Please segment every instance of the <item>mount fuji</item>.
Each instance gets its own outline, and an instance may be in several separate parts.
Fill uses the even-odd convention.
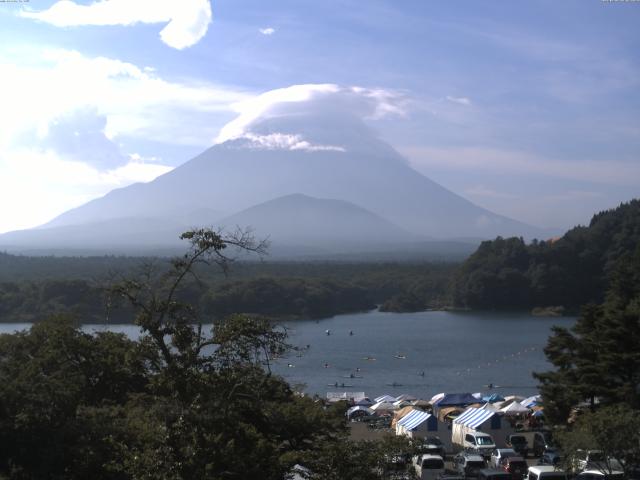
[[[339,251],[342,245],[393,249],[417,242],[467,238],[480,239],[517,235],[529,238],[548,235],[543,230],[491,212],[470,202],[412,169],[406,160],[358,117],[335,102],[322,102],[322,94],[312,98],[315,108],[309,110],[309,102],[278,103],[249,116],[241,115],[222,130],[217,143],[198,156],[150,182],[121,188],[64,213],[48,223],[34,229],[12,232],[0,236],[0,246],[10,250],[79,249],[105,251],[147,246],[157,248],[178,246],[177,233],[195,225],[252,227],[257,237],[268,236],[275,246],[291,246]]]

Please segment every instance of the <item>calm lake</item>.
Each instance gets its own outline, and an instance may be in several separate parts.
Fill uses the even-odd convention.
[[[300,352],[292,352],[287,358],[278,360],[273,369],[293,385],[304,384],[306,393],[325,395],[327,391],[364,391],[370,398],[386,393],[394,395],[409,393],[422,398],[429,398],[438,392],[469,392],[486,391],[489,384],[499,387],[495,390],[504,395],[515,393],[529,396],[535,393],[537,385],[530,372],[550,369],[543,352],[552,325],[569,326],[576,320],[572,318],[547,318],[515,313],[490,313],[426,312],[402,314],[374,312],[350,314],[319,320],[301,320],[281,323],[288,329],[290,343],[301,348]],[[107,329],[122,332],[134,339],[139,335],[138,327],[130,325],[85,325],[84,329],[89,332]],[[29,327],[29,324],[0,324],[0,333],[8,333]]]

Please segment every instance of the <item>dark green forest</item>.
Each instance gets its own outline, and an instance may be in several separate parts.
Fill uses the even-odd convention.
[[[196,304],[209,315],[223,315],[233,312],[255,313],[275,317],[319,317],[371,309],[378,304],[383,311],[405,312],[444,308],[529,310],[536,307],[562,306],[567,313],[577,313],[581,304],[601,303],[616,261],[633,250],[640,240],[640,201],[634,200],[615,209],[595,214],[588,226],[576,226],[560,238],[527,243],[521,238],[499,238],[485,242],[462,264],[442,262],[342,262],[334,261],[302,262],[268,261],[237,261],[227,275],[207,269],[196,268],[197,278],[183,284],[180,293],[182,299]],[[117,279],[144,270],[161,270],[170,266],[167,258],[105,256],[101,257],[28,257],[0,253],[0,322],[37,322],[51,314],[70,314],[89,322],[130,322],[131,313],[127,306],[106,296],[107,287]]]
[[[616,208],[594,215],[589,225],[575,227],[558,239],[527,243],[521,238],[509,238],[483,242],[475,253],[470,256],[456,272],[452,281],[450,292],[452,303],[458,306],[476,309],[529,309],[533,307],[562,306],[575,313],[582,304],[602,302],[612,272],[618,260],[626,254],[633,252],[640,241],[640,200],[633,200]]]
[[[448,263],[362,263],[328,262],[307,263],[265,262],[236,262],[226,276],[210,269],[196,268],[198,278],[183,282],[179,294],[181,299],[197,305],[210,316],[241,312],[288,318],[329,316],[341,313],[369,310],[379,304],[386,304],[409,292],[421,299],[414,310],[422,310],[429,305],[439,305],[445,295],[450,276],[456,265]],[[159,271],[169,266],[169,260],[160,258],[112,257],[26,257],[0,254],[0,322],[37,322],[52,314],[69,314],[86,322],[131,323],[131,308],[107,295],[109,286],[120,278],[147,270]],[[395,311],[407,310],[400,304]]]

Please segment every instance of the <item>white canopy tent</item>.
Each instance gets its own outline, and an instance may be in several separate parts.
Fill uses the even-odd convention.
[[[522,405],[518,402],[513,402],[505,407],[499,410],[502,413],[507,416],[512,415],[520,415],[525,414],[530,412],[530,410]]]

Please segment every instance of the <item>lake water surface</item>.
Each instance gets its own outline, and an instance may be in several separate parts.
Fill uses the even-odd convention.
[[[281,323],[288,329],[290,343],[302,349],[299,353],[293,352],[287,358],[278,360],[273,369],[293,385],[304,384],[307,392],[325,395],[327,391],[364,391],[370,398],[386,393],[394,395],[409,393],[426,399],[439,392],[469,392],[486,391],[489,384],[501,387],[495,390],[504,395],[512,393],[531,395],[536,392],[536,382],[530,374],[534,371],[544,371],[550,368],[542,352],[553,325],[571,326],[575,318],[546,318],[517,313],[439,312],[426,312],[402,314],[373,311],[364,313],[348,314],[320,320],[300,320]],[[133,339],[139,335],[139,329],[132,325],[84,325],[87,332],[106,329],[125,333]],[[30,324],[0,324],[0,333],[9,333],[19,329],[28,328]]]

